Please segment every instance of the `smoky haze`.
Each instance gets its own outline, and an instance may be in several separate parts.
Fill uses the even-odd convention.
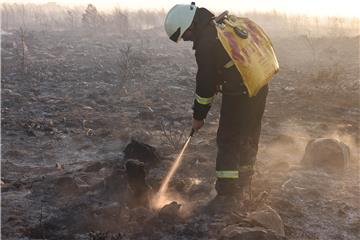
[[[260,11],[262,12],[275,10],[282,13],[293,14],[304,14],[316,16],[328,16],[359,17],[359,13],[356,8],[357,0],[332,1],[320,0],[315,1],[307,0],[298,1],[276,0],[260,0],[246,1],[224,0],[220,2],[218,1],[211,0],[209,1],[195,1],[198,6],[202,7],[206,7],[211,10],[216,11],[230,10],[231,11]],[[53,1],[43,0],[25,0],[19,1],[5,0],[4,3],[26,3],[45,4],[49,2],[55,2],[64,6],[83,6],[90,3],[96,5],[101,10],[110,11],[115,7],[125,8],[130,10],[145,9],[156,10],[163,9],[167,10],[175,4],[182,3],[191,3],[188,1],[178,1],[174,0],[166,1],[161,1],[125,0],[121,1],[109,0],[96,0],[90,1],[74,0],[76,1],[66,0]]]
[[[124,1],[106,6],[111,1],[82,1],[44,2],[40,4],[28,3],[15,5],[13,1],[3,1],[1,7],[1,239],[73,239],[77,240],[126,239],[242,239],[253,233],[268,239],[285,239],[292,240],[315,239],[321,240],[336,239],[358,240],[360,226],[359,155],[360,143],[359,18],[349,14],[340,14],[340,9],[357,10],[352,1],[265,1],[197,1],[198,6],[209,6],[217,14],[230,9],[237,15],[247,17],[259,24],[270,36],[280,67],[279,71],[270,82],[252,185],[246,190],[249,196],[244,203],[244,211],[224,218],[204,215],[201,208],[216,194],[214,188],[217,151],[217,133],[221,104],[221,93],[215,96],[203,128],[191,138],[176,171],[170,171],[173,177],[165,178],[190,133],[196,84],[197,66],[191,42],[171,42],[163,29],[167,10],[176,1]],[[329,162],[318,163],[318,168],[305,168],[303,164],[305,149],[312,140],[329,138],[346,144],[351,154],[342,154],[333,148],[317,152],[343,156],[343,169],[334,174],[324,171]],[[255,210],[261,213],[270,211],[271,224],[262,224],[248,218]],[[126,167],[127,159],[137,159],[136,178],[130,179]],[[168,191],[158,199],[151,194],[160,190],[163,182]],[[275,237],[273,229],[267,229],[268,225],[274,225],[284,237]],[[161,209],[147,207],[150,198]],[[171,201],[177,201],[166,208],[161,207]],[[313,9],[319,14],[312,14],[307,9]],[[338,17],[331,13],[339,10]],[[127,157],[127,152],[135,153]]]
[[[295,34],[295,35],[303,33],[318,36],[329,34],[342,35],[353,35],[359,33],[359,18],[353,17],[319,16],[313,16],[294,14],[288,14],[274,10],[267,12],[261,12],[254,10],[246,11],[237,12],[238,15],[249,17],[260,23],[270,34],[283,35]],[[77,28],[83,26],[83,16],[86,9],[86,5],[80,6],[66,7],[55,2],[40,4],[29,3],[25,5],[21,4],[3,3],[1,6],[2,30],[19,28],[36,29],[38,30],[56,28],[56,29]],[[162,27],[166,12],[164,9],[158,10],[130,10],[125,7],[127,5],[112,7],[107,11],[100,11],[95,3],[96,16],[93,20],[95,25],[100,25],[105,29],[112,29],[121,31],[126,24],[125,28],[136,29],[147,29],[155,27]],[[125,19],[128,22],[124,23]],[[120,21],[119,24],[115,21]]]

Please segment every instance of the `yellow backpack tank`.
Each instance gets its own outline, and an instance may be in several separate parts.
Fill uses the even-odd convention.
[[[218,37],[223,46],[232,60],[223,67],[227,68],[235,65],[242,76],[244,84],[247,88],[250,97],[255,96],[262,87],[266,85],[279,70],[279,65],[270,39],[263,29],[254,22],[247,18],[242,18],[231,15],[226,11],[214,20]]]

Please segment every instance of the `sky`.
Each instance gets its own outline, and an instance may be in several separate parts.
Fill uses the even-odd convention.
[[[227,10],[239,12],[252,10],[263,11],[270,11],[274,9],[279,12],[293,13],[298,14],[305,14],[322,16],[331,15],[353,17],[360,17],[360,13],[359,0],[288,0],[205,0],[198,0],[200,1],[195,1],[197,6],[205,7],[213,11],[222,11]],[[192,1],[177,0],[179,1],[171,0],[0,0],[0,2],[5,2],[9,3],[13,2],[22,3],[40,3],[55,2],[64,5],[85,5],[92,2],[98,9],[105,10],[113,9],[116,6],[132,10],[133,9],[159,9],[163,8],[166,10],[170,9],[174,4],[181,3],[189,4]]]

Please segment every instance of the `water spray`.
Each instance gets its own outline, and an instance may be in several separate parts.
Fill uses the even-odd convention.
[[[167,198],[166,194],[169,184],[172,178],[176,172],[183,158],[182,158],[185,151],[188,146],[189,143],[195,132],[195,131],[196,130],[192,129],[190,134],[182,148],[178,156],[168,172],[160,187],[160,189],[156,195],[154,197],[153,201],[153,205],[155,208],[159,208],[163,206],[169,202],[171,202],[172,201]]]

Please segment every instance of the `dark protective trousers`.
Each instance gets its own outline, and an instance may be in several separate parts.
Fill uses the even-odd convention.
[[[247,94],[237,95],[231,95],[223,94],[222,98],[221,113],[217,137],[217,142],[218,150],[216,162],[217,179],[216,186],[217,193],[220,195],[227,195],[236,194],[243,191],[244,186],[248,184],[254,172],[253,168],[256,158],[261,129],[261,122],[265,107],[265,104],[268,91],[268,86],[264,86],[256,96],[250,98]]]

